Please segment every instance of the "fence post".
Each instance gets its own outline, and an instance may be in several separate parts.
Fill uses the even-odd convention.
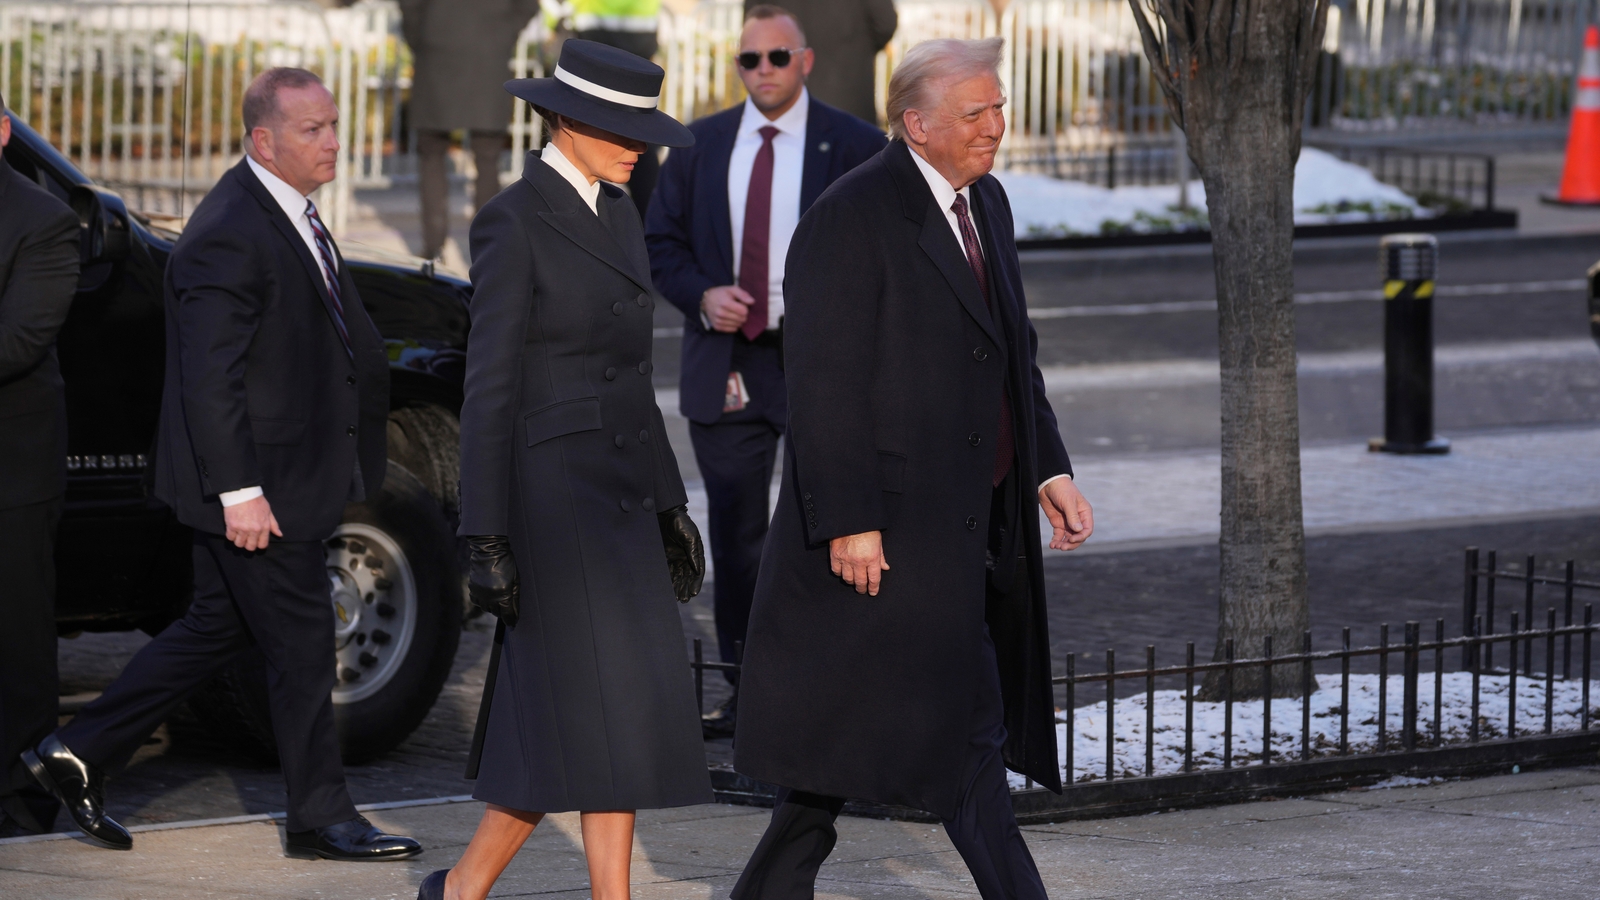
[[[1224,733],[1225,743],[1223,757],[1225,770],[1231,768],[1232,764],[1233,699],[1232,695],[1233,679],[1234,642],[1232,638],[1228,638],[1225,642],[1225,651],[1224,685],[1225,693],[1224,700],[1225,714]]]
[[[1310,710],[1311,700],[1314,688],[1314,680],[1310,655],[1312,651],[1312,633],[1308,628],[1303,634],[1302,655],[1302,723],[1301,756],[1303,760],[1309,760],[1311,756],[1309,740],[1309,731],[1311,715]]]
[[[693,643],[693,654],[695,678],[695,688],[697,703],[697,713],[704,714],[703,694],[704,694],[703,642],[702,638],[694,638]]]
[[[1564,584],[1564,626],[1569,627],[1573,625],[1573,608],[1575,581],[1575,570],[1574,561],[1570,559],[1565,563]],[[1572,635],[1567,633],[1564,637],[1562,676],[1564,680],[1570,678],[1570,669],[1572,650]]]
[[[1555,646],[1556,612],[1554,606],[1548,609],[1546,644],[1547,658],[1546,662],[1545,707],[1544,734],[1551,734],[1553,725],[1553,689]]]
[[[1194,642],[1187,642],[1186,653],[1185,728],[1184,771],[1189,773],[1193,768],[1193,721],[1195,653]]]
[[[1379,682],[1377,728],[1377,751],[1381,753],[1387,751],[1387,684],[1389,653],[1389,623],[1380,623]]]
[[[1155,690],[1155,645],[1147,645],[1146,708],[1145,760],[1144,773],[1147,777],[1153,775],[1153,750]]]
[[[1485,210],[1492,211],[1495,206],[1496,174],[1496,161],[1494,156],[1486,156],[1486,172],[1485,191],[1486,195]]]
[[[1269,633],[1264,639],[1263,661],[1263,742],[1262,765],[1269,765],[1271,760],[1273,674],[1272,658],[1273,654],[1272,637]]]
[[[1114,778],[1114,754],[1115,678],[1115,662],[1114,649],[1106,650],[1106,696],[1105,757],[1106,779],[1109,784]]]
[[[1405,624],[1404,678],[1403,715],[1403,734],[1402,738],[1404,749],[1409,751],[1416,749],[1416,742],[1418,693],[1420,622],[1408,620]]]
[[[1462,616],[1463,636],[1472,636],[1471,626],[1477,614],[1478,562],[1479,552],[1477,547],[1467,547],[1465,551],[1465,565]],[[1462,670],[1467,670],[1473,663],[1471,643],[1462,646]]]
[[[1519,630],[1519,614],[1514,611],[1510,614],[1508,649],[1510,656],[1508,671],[1508,717],[1507,738],[1516,738],[1516,713],[1518,666],[1518,641],[1515,636]]]
[[[1524,627],[1529,634],[1524,641],[1524,674],[1531,678],[1533,674],[1534,659],[1532,631],[1536,628],[1534,624],[1534,596],[1536,587],[1535,574],[1535,555],[1529,554],[1526,558],[1526,565],[1524,577],[1525,591]]]

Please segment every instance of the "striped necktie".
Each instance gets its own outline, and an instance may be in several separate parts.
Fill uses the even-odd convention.
[[[311,227],[325,277],[334,316],[334,322],[347,352],[353,360],[353,350],[345,320],[344,308],[342,303],[340,282],[334,259],[332,239],[318,214],[313,202],[307,199],[306,215]]]

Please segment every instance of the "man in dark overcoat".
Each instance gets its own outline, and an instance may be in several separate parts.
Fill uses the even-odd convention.
[[[346,504],[378,493],[385,474],[389,382],[384,345],[309,194],[335,178],[338,107],[318,76],[304,69],[272,68],[258,75],[241,102],[248,156],[223,175],[194,211],[165,269],[166,368],[154,463],[156,493],[193,532],[194,597],[185,615],[144,646],[103,694],[23,757],[34,777],[60,799],[89,840],[112,849],[132,849],[131,835],[104,812],[105,773],[119,769],[179,704],[250,647],[258,647],[267,659],[270,712],[288,795],[286,856],[357,861],[406,858],[422,852],[417,841],[380,832],[355,811],[342,768],[331,695],[335,680],[334,620],[323,544],[340,524]]]
[[[539,10],[539,0],[400,0],[402,32],[413,54],[414,74],[407,110],[409,125],[417,131],[423,258],[438,258],[448,237],[450,213],[446,161],[453,131],[464,131],[463,148],[472,151],[476,169],[473,206],[480,210],[499,190],[499,162],[514,108],[499,86],[511,75],[509,67],[519,36]]]
[[[988,174],[1004,126],[999,37],[980,41],[929,41],[907,53],[890,86],[893,140],[885,151],[838,181],[800,221],[787,262],[786,362],[791,410],[787,468],[763,559],[750,623],[734,762],[738,772],[782,787],[772,821],[732,894],[738,900],[810,897],[818,868],[836,841],[833,823],[846,797],[909,806],[940,816],[984,898],[1044,900],[1046,893],[1011,811],[1006,767],[1060,791],[1037,507],[1055,525],[1051,547],[1074,549],[1092,532],[1091,512],[1076,486],[1035,359],[1036,339],[1027,316],[1009,203],[998,181]]]
[[[671,153],[645,225],[655,285],[685,315],[679,398],[708,498],[710,541],[715,570],[715,623],[721,661],[736,662],[736,646],[743,642],[770,511],[770,486],[779,442],[787,421],[787,397],[782,364],[783,276],[788,247],[799,218],[836,179],[882,150],[886,140],[877,127],[818,101],[805,88],[812,62],[805,35],[795,17],[775,6],[757,6],[747,14],[735,63],[749,94],[743,105],[692,122],[695,145]],[[736,708],[736,693],[703,719],[707,737],[731,737]]]
[[[53,544],[65,492],[66,418],[64,387],[55,352],[56,337],[67,318],[79,274],[79,222],[72,209],[42,187],[12,169],[0,151],[0,350],[0,570],[6,581],[0,595],[0,737],[0,838],[52,831],[60,804],[31,781],[19,755],[55,728],[58,720],[57,638],[54,612],[55,570]],[[0,97],[0,149],[10,141],[10,118]]]

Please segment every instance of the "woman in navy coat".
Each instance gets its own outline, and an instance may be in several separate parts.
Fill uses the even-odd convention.
[[[489,804],[478,830],[455,868],[428,876],[419,897],[483,898],[545,813],[580,810],[593,896],[599,900],[626,900],[635,810],[698,804],[712,799],[676,599],[685,601],[698,591],[704,566],[699,534],[685,512],[687,497],[651,386],[652,310],[657,303],[637,209],[620,189],[648,143],[683,147],[694,140],[685,127],[656,110],[663,70],[619,49],[572,39],[565,44],[554,77],[507,82],[507,91],[534,104],[553,132],[549,146],[527,158],[523,176],[482,208],[471,227],[473,297],[462,424],[462,533],[473,547],[470,586],[474,601],[500,616],[496,661],[480,716],[475,797]]]

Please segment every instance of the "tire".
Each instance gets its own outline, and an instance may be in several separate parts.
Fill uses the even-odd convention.
[[[453,536],[436,500],[416,477],[396,462],[390,461],[380,494],[365,502],[348,506],[341,526],[326,543],[336,633],[337,679],[333,694],[342,758],[348,765],[367,761],[393,749],[412,733],[429,712],[450,672],[461,632],[460,595]],[[265,659],[253,649],[190,699],[191,708],[207,726],[238,735],[240,748],[261,761],[275,762],[277,757],[267,696]]]
[[[389,416],[387,431],[388,458],[414,474],[440,505],[452,536],[459,524],[460,428],[458,418],[445,408],[431,403],[394,409]],[[480,615],[481,611],[471,605],[467,597],[468,548],[464,538],[456,540],[457,584],[463,621]]]

